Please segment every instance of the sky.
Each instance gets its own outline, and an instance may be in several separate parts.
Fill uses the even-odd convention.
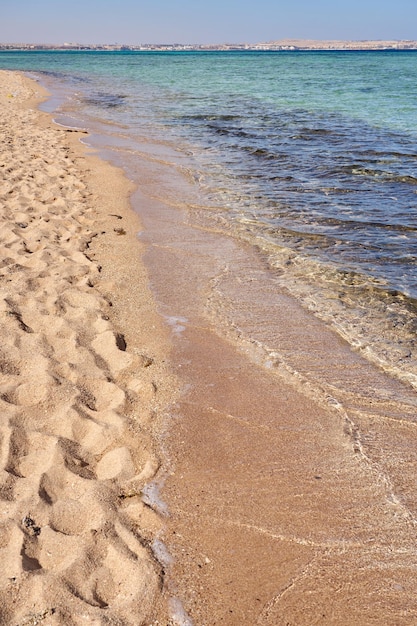
[[[255,43],[287,38],[360,40],[365,39],[417,39],[417,0],[44,0],[0,0],[0,43],[108,43],[129,44],[152,43]]]

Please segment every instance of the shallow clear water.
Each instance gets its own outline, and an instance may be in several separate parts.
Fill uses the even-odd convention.
[[[378,356],[405,369],[417,367],[415,355],[415,301],[417,294],[417,51],[382,51],[377,52],[175,53],[0,52],[0,67],[22,69],[39,74],[55,89],[53,105],[108,139],[107,143],[134,159],[137,154],[160,158],[165,145],[175,167],[179,165],[198,186],[198,202],[190,201],[196,216],[249,241],[264,251],[282,283],[307,306],[333,324],[355,345],[378,346]]]

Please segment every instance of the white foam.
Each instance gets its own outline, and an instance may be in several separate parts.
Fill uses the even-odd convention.
[[[163,481],[159,480],[160,481],[153,481],[147,484],[142,490],[142,498],[143,502],[149,506],[154,510],[161,515],[165,516],[169,515],[167,504],[163,501],[160,495],[160,491],[163,485]]]
[[[175,626],[193,626],[193,622],[186,612],[181,602],[178,598],[174,597],[169,600],[169,607],[170,617],[173,622]]]
[[[166,319],[168,323],[172,329],[174,334],[181,334],[186,328],[186,326],[189,320],[187,318],[179,316],[165,316]]]

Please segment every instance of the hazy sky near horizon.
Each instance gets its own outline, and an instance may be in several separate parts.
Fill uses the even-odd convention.
[[[287,38],[338,39],[417,39],[417,0],[307,0],[62,0],[0,0],[0,43],[61,43],[66,42],[89,43],[188,43],[255,42]]]

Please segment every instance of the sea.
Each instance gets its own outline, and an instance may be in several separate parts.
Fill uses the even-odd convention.
[[[88,143],[124,168],[130,178],[139,184],[136,163],[161,164],[185,184],[166,184],[159,190],[173,206],[181,207],[197,225],[230,236],[261,255],[277,286],[335,330],[345,341],[391,375],[417,388],[417,51],[384,50],[376,51],[183,51],[179,52],[89,51],[1,51],[0,68],[22,70],[48,88],[51,98],[43,105],[62,125],[89,130]]]

